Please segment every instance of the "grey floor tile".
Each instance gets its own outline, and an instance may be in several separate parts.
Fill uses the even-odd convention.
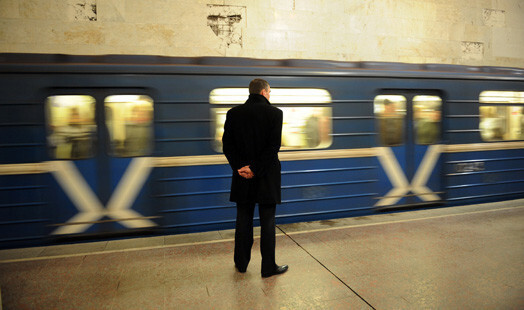
[[[158,236],[160,237],[138,238],[128,239],[109,241],[106,246],[105,251],[112,251],[117,250],[132,249],[150,247],[159,247],[164,245],[164,236]]]
[[[208,232],[196,233],[189,234],[175,235],[171,235],[165,236],[165,245],[173,245],[190,243],[194,243],[212,241],[221,240],[222,238],[218,231],[212,231]]]
[[[235,235],[235,231],[234,229],[231,229],[227,230],[222,230],[218,231],[222,239],[234,239]]]
[[[100,252],[104,250],[107,245],[107,241],[102,242],[82,243],[51,246],[48,247],[38,255],[41,257],[60,256],[64,255],[85,254],[96,252]]]
[[[38,257],[46,248],[47,247],[33,247],[31,248],[10,249],[4,250],[0,250],[0,261],[22,259]]]

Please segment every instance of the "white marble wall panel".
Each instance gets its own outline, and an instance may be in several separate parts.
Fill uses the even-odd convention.
[[[126,19],[125,11],[126,3],[125,1],[117,0],[106,0],[102,1],[100,0],[97,2],[98,12],[98,21],[102,22],[106,22],[125,23]]]
[[[18,1],[19,9],[19,16],[21,20],[29,19],[31,20],[35,19],[40,20],[61,20],[65,21],[69,19],[66,13],[68,8],[68,4],[66,0],[20,0]],[[10,0],[3,0],[8,1]]]
[[[18,0],[0,0],[0,18],[9,18],[7,19],[15,18],[19,18],[19,5]]]
[[[493,31],[493,55],[496,57],[503,57],[518,58],[524,56],[524,29],[510,28],[494,28]]]
[[[232,56],[266,58],[312,58],[355,61],[363,60],[446,63],[480,65],[506,65],[524,67],[524,2],[520,0],[376,0],[370,1],[342,0],[142,0],[0,0],[0,52],[23,52],[97,54],[145,54],[179,56]],[[237,13],[242,18],[228,26],[229,35],[221,34],[210,23],[208,17],[216,12]]]

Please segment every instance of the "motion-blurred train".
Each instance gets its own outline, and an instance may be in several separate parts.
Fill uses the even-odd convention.
[[[524,69],[451,65],[307,60],[271,60],[211,57],[189,58],[117,55],[91,56],[28,54],[0,54],[0,248],[54,243],[81,237],[95,240],[121,234],[172,234],[234,228],[236,208],[229,200],[231,171],[220,148],[226,110],[247,100],[249,82],[256,77],[266,79],[272,87],[271,102],[284,112],[282,146],[279,156],[282,163],[282,204],[277,209],[277,224],[366,215],[403,208],[451,206],[524,197]]]

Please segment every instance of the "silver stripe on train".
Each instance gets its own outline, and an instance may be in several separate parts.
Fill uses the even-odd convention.
[[[300,151],[284,152],[279,152],[279,159],[283,161],[347,158],[368,157],[378,156],[380,152],[380,147],[375,148],[348,149],[336,150]],[[221,154],[215,155],[184,156],[162,157],[152,157],[152,167],[166,167],[187,166],[227,164],[226,158]],[[520,142],[502,142],[443,145],[442,153],[470,152],[475,151],[488,151],[518,149],[524,149],[524,141]],[[52,171],[52,164],[54,161],[49,162],[16,164],[0,164],[0,175],[9,175],[32,174],[48,173]]]

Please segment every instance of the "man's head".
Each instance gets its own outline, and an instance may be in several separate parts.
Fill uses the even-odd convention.
[[[259,94],[263,96],[267,99],[269,100],[270,96],[270,91],[271,93],[270,87],[268,82],[262,79],[256,79],[252,80],[249,85],[249,93],[252,94]]]

